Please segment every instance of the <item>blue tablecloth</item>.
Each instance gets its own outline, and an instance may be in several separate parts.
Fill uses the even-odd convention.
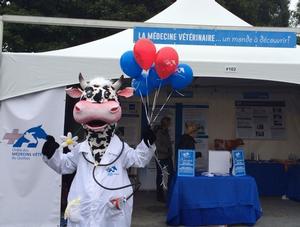
[[[252,177],[247,176],[243,177],[235,177],[231,176],[221,177],[211,177],[198,176],[194,177],[174,177],[174,179],[169,200],[168,207],[167,223],[170,225],[190,225],[190,226],[205,225],[242,224],[254,225],[261,216],[262,214],[255,181]]]
[[[288,169],[288,174],[287,172],[288,177],[287,190],[286,194],[288,198],[295,200],[300,201],[300,166],[299,164],[297,165],[290,165]]]
[[[281,196],[285,194],[286,193],[287,183],[287,173],[286,175],[284,164],[279,163],[265,162],[258,162],[246,161],[246,171],[247,175],[254,177],[257,184],[259,195],[266,196]]]

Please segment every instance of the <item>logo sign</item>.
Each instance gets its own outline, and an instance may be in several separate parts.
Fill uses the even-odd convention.
[[[2,139],[6,141],[7,145],[11,146],[12,155],[12,159],[15,160],[29,160],[33,157],[38,157],[42,156],[42,153],[37,151],[37,148],[41,140],[46,140],[47,134],[42,127],[42,125],[38,125],[40,126],[30,128],[21,134],[18,129],[13,129],[12,131],[5,134],[4,135]]]
[[[134,42],[141,38],[147,38],[158,44],[170,44],[193,45],[229,46],[257,47],[289,48],[295,48],[297,39],[296,38],[296,33],[292,32],[278,32],[237,30],[224,30],[202,29],[194,29],[172,28],[164,28],[142,27],[134,27]]]
[[[195,150],[178,149],[178,176],[194,176],[195,174]]]
[[[246,175],[245,166],[244,155],[244,151],[241,149],[237,150],[233,150],[232,153],[233,166],[232,173],[235,176],[242,176]]]

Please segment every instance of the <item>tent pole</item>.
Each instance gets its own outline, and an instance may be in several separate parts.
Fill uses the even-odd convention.
[[[3,39],[3,20],[1,15],[0,17],[0,55],[2,53]]]

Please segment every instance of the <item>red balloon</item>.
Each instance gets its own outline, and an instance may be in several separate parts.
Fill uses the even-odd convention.
[[[147,70],[151,67],[155,59],[156,53],[156,48],[152,41],[148,39],[142,38],[144,39],[140,39],[135,43],[133,53],[134,51],[134,57],[136,61],[142,69]]]
[[[176,50],[171,47],[164,47],[160,49],[156,55],[155,64],[155,69],[157,73],[161,79],[165,79],[169,77],[170,75],[174,73],[177,68],[178,63],[179,59],[178,55],[176,51]]]

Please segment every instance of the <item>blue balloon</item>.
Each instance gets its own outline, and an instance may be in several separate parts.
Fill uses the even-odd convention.
[[[162,87],[167,85],[170,84],[170,80],[169,77],[165,79],[161,79],[158,75],[154,67],[151,67],[149,71],[148,80],[152,84],[153,88],[159,88],[160,85]]]
[[[128,76],[132,78],[137,78],[141,76],[142,69],[137,63],[135,60],[133,51],[125,51],[127,52],[123,53],[120,59],[120,66],[123,72]]]
[[[131,85],[135,90],[134,94],[139,97],[141,96],[139,95],[145,96],[149,95],[154,89],[152,85],[149,81],[146,81],[146,78],[142,77],[136,79],[132,79]]]
[[[190,66],[186,64],[179,64],[175,72],[169,77],[171,82],[172,88],[178,90],[183,89],[189,85],[193,80],[193,72]]]

